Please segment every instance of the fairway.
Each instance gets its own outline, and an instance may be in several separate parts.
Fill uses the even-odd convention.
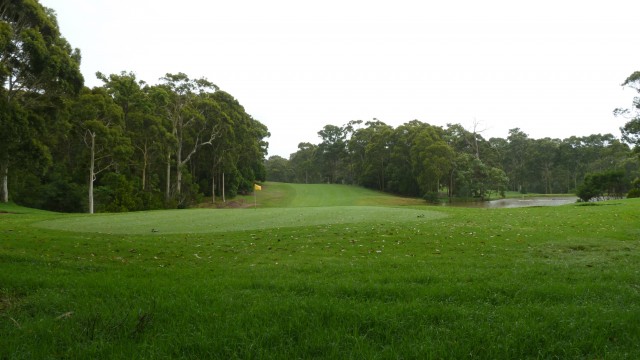
[[[281,208],[255,209],[199,209],[158,211],[117,214],[70,216],[38,223],[34,226],[49,229],[82,232],[90,232],[112,234],[153,234],[204,233],[280,228],[369,222],[381,224],[397,224],[418,223],[447,216],[443,213],[434,211],[402,208],[363,206],[336,206],[330,207]]]

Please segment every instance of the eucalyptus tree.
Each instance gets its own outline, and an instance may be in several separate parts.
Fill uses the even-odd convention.
[[[321,176],[319,170],[318,162],[317,158],[318,146],[307,142],[302,142],[298,144],[298,150],[294,153],[291,154],[289,159],[291,167],[295,174],[295,181],[301,183],[316,183],[321,181]]]
[[[623,140],[630,144],[634,145],[637,152],[640,148],[640,96],[636,96],[633,100],[632,107],[628,109],[616,109],[613,114],[626,116],[629,120],[624,126],[620,128]],[[621,85],[631,88],[639,94],[640,94],[640,71],[634,71]]]
[[[355,166],[355,174],[358,184],[383,191],[385,191],[386,180],[386,169],[389,163],[392,141],[393,128],[390,126],[376,119],[365,122],[366,127],[360,128],[354,131],[348,142],[348,149]]]
[[[341,165],[347,156],[346,137],[347,133],[345,128],[334,125],[325,125],[322,130],[318,131],[318,135],[321,137],[322,141],[318,146],[318,158],[321,162],[323,170],[323,175],[327,183],[337,183],[340,177],[340,173]]]
[[[32,121],[39,118],[27,116],[44,102],[52,104],[62,104],[60,98],[68,94],[76,95],[82,87],[84,80],[79,70],[80,56],[79,50],[73,49],[61,35],[54,12],[44,7],[37,0],[12,0],[0,2],[0,84],[0,95],[3,115],[0,119],[0,126],[3,130],[0,136],[0,182],[2,183],[0,201],[7,202],[9,198],[8,180],[9,168],[26,159],[21,159],[20,154],[29,154],[23,148],[35,146],[46,152],[43,142],[36,140],[44,135],[38,132],[38,128]]]
[[[284,182],[291,182],[295,176],[293,170],[290,165],[290,161],[278,155],[274,155],[269,157],[265,162],[266,171],[267,177],[267,181]]]
[[[94,213],[94,184],[99,174],[118,165],[118,160],[126,159],[132,151],[128,138],[124,137],[122,110],[106,92],[103,88],[95,88],[91,90],[85,88],[78,99],[72,107],[71,114],[77,132],[84,142],[88,150],[88,213]]]
[[[134,72],[123,72],[119,74],[111,74],[107,76],[99,72],[95,75],[104,82],[103,86],[112,97],[114,102],[121,108],[123,119],[123,128],[130,139],[135,150],[135,155],[131,159],[130,164],[135,167],[140,177],[140,188],[145,191],[148,180],[148,170],[151,164],[152,156],[172,143],[170,139],[171,135],[163,125],[162,116],[166,114],[164,111],[168,104],[169,96],[164,88],[157,86],[147,86],[144,81],[138,81]]]
[[[529,182],[532,185],[530,190],[547,194],[553,193],[554,188],[558,189],[558,183],[555,172],[557,171],[559,150],[561,143],[559,139],[544,138],[530,141],[530,148],[528,152],[529,159],[527,167],[530,171]]]
[[[247,114],[245,118],[246,122],[246,126],[236,126],[236,139],[238,159],[236,166],[241,176],[238,190],[244,192],[252,191],[254,181],[264,181],[266,178],[266,172],[264,163],[264,159],[268,150],[268,143],[266,140],[270,135],[267,127],[259,121]]]
[[[176,166],[176,194],[180,197],[182,188],[182,181],[184,166],[190,161],[192,156],[204,145],[210,145],[218,135],[218,129],[216,116],[219,112],[218,106],[208,95],[219,89],[216,85],[203,78],[199,79],[191,79],[184,73],[173,74],[169,73],[161,79],[170,91],[169,109],[168,113],[172,134],[176,140],[174,153],[168,152],[167,157],[167,184],[170,183],[170,171],[172,154],[175,156]],[[170,198],[169,187],[168,186],[165,197]]]
[[[430,171],[433,153],[431,152],[438,143],[443,142],[443,134],[442,129],[428,124],[422,123],[413,139],[412,145],[409,153],[413,170],[420,187],[421,195],[431,192],[437,192],[438,188],[439,180],[434,173]]]
[[[224,202],[227,194],[234,196],[237,192],[246,193],[251,191],[256,180],[264,180],[266,175],[264,161],[268,144],[265,140],[269,135],[267,128],[247,113],[242,105],[230,94],[224,91],[219,90],[212,94],[209,94],[210,98],[216,105],[216,136],[206,150],[195,154],[191,166],[192,175],[198,182],[200,189],[211,188],[212,201],[216,202],[213,196],[216,192],[221,194]]]
[[[426,173],[431,175],[431,183],[435,182],[435,187],[430,188],[432,192],[439,192],[441,181],[448,178],[444,176],[450,174],[454,169],[453,165],[455,156],[455,153],[451,147],[443,140],[438,140],[426,147],[425,152],[426,155],[423,166]]]
[[[509,129],[509,134],[507,138],[508,143],[507,150],[505,157],[505,162],[504,169],[509,178],[511,186],[511,190],[518,191],[526,191],[528,183],[527,170],[527,161],[529,157],[529,151],[531,140],[528,135],[518,128]]]
[[[418,179],[418,170],[417,163],[413,162],[417,136],[426,128],[431,126],[417,120],[412,120],[395,128],[391,137],[390,155],[389,164],[387,171],[387,187],[388,191],[399,194],[410,196],[419,196],[423,195]]]

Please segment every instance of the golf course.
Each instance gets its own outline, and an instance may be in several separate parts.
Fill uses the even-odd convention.
[[[0,204],[0,359],[216,359],[299,359],[322,358],[347,359],[525,359],[640,359],[640,198],[546,207],[495,209],[431,206],[419,199],[403,198],[346,185],[309,185],[266,182],[256,194],[244,197],[239,208],[201,208],[122,213],[66,214],[31,209],[12,204]]]

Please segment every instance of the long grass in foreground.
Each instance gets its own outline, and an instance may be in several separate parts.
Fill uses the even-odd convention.
[[[427,358],[640,358],[640,201],[626,200],[591,205],[497,210],[418,207],[395,219],[329,223],[314,223],[212,232],[108,234],[72,231],[77,224],[63,231],[32,226],[46,220],[63,222],[72,216],[39,212],[13,207],[0,215],[0,358]],[[446,216],[417,217],[435,210]],[[149,212],[151,219],[163,213]],[[236,210],[248,214],[252,209]]]

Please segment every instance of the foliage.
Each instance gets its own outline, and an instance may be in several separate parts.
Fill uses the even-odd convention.
[[[424,195],[423,198],[425,201],[431,204],[438,204],[439,202],[439,194],[436,192],[429,192]]]
[[[72,48],[60,33],[54,13],[34,0],[14,0],[0,2],[0,85],[0,129],[0,202],[7,202],[9,198],[9,172],[18,169],[49,161],[49,150],[46,143],[42,112],[52,114],[61,107],[64,98],[68,95],[76,94],[82,87],[84,81],[79,69],[80,59],[79,50]]]
[[[630,144],[634,145],[636,149],[640,147],[640,97],[635,97],[633,100],[632,108],[628,109],[616,109],[614,112],[615,115],[621,115],[629,118],[629,120],[621,129],[623,140]],[[623,83],[622,86],[626,86],[634,90],[640,94],[640,71],[636,71],[629,76]]]
[[[611,198],[622,198],[628,187],[627,183],[625,180],[625,173],[621,171],[608,171],[608,172],[589,174],[585,177],[583,184],[579,187],[576,195],[583,201],[587,202],[593,199],[600,200]]]
[[[331,182],[352,184],[406,196],[421,197],[425,194],[445,192],[451,197],[489,199],[510,190],[525,193],[575,193],[587,174],[624,168],[626,180],[640,174],[640,168],[629,147],[611,134],[598,134],[582,137],[532,139],[519,128],[511,129],[506,139],[496,138],[486,140],[478,133],[466,131],[460,124],[449,124],[444,128],[414,120],[394,128],[376,119],[372,121],[351,121],[343,126],[327,125],[318,133],[322,140],[319,145],[301,143],[297,151],[290,156],[288,163],[282,158],[277,158],[278,167],[271,170],[279,174],[285,169],[296,175],[285,177],[277,175],[279,180],[303,183]]]
[[[636,198],[640,197],[640,178],[636,178],[633,182],[632,181],[631,188],[627,194],[627,198]]]
[[[284,182],[293,182],[295,175],[289,165],[289,161],[279,156],[271,156],[266,160],[265,164],[265,168],[267,176],[266,181]]]

